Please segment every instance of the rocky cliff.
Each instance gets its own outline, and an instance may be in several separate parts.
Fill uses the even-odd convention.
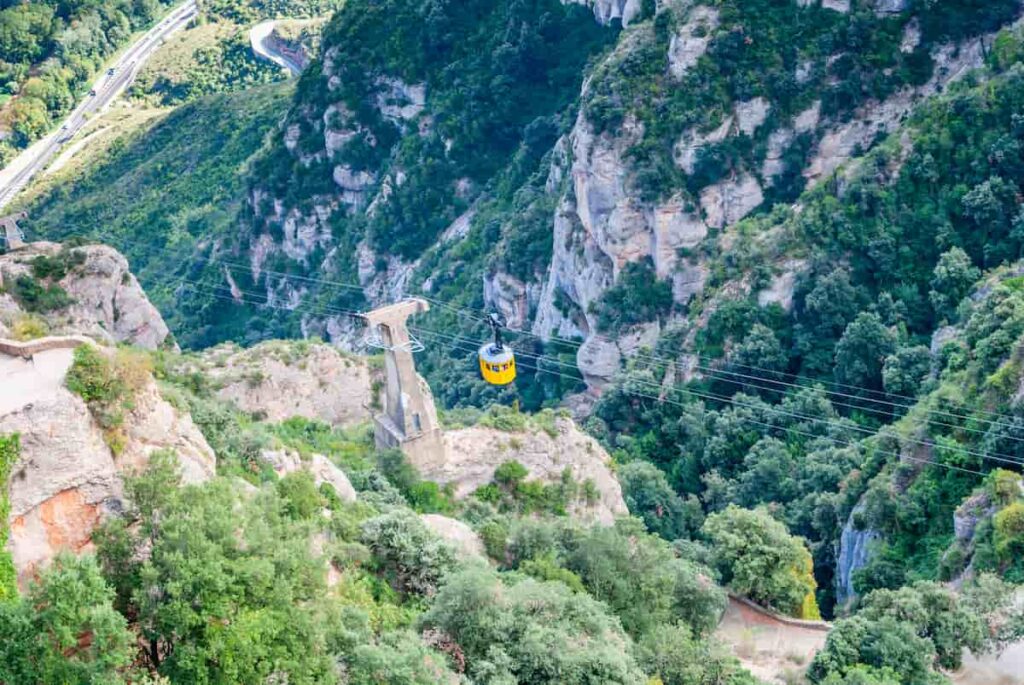
[[[233,404],[245,412],[256,414],[269,421],[281,421],[295,415],[318,419],[332,425],[350,426],[369,420],[375,373],[367,358],[346,354],[329,345],[313,342],[270,341],[245,349],[230,344],[208,349],[186,367],[203,374],[215,388],[217,397]]]
[[[499,310],[513,326],[540,336],[579,338],[578,365],[591,389],[603,387],[630,356],[655,347],[667,332],[684,331],[677,368],[685,369],[696,338],[719,302],[754,293],[760,305],[792,309],[795,286],[808,264],[773,223],[745,224],[745,217],[790,203],[899,128],[917,105],[983,65],[996,29],[1015,20],[1017,10],[1002,8],[970,28],[935,28],[944,18],[903,2],[781,2],[762,12],[736,3],[706,4],[677,1],[578,0],[616,41],[583,72],[573,107],[537,118],[517,153],[540,162],[530,177],[514,165],[487,178],[473,175],[458,157],[469,146],[486,158],[492,141],[470,139],[470,130],[444,128],[461,114],[448,109],[454,97],[438,71],[407,69],[403,61],[384,55],[358,87],[352,85],[354,46],[329,26],[325,33],[323,61],[310,67],[322,90],[299,94],[281,134],[278,151],[299,175],[320,178],[313,193],[257,178],[250,193],[254,230],[245,237],[254,272],[272,302],[297,309],[306,330],[349,344],[355,335],[345,316],[311,313],[302,306],[323,288],[315,283],[263,273],[269,263],[291,263],[301,270],[319,269],[360,284],[363,298],[376,305],[416,291]],[[626,265],[650,264],[655,282],[671,286],[671,303],[644,318],[611,324],[599,316],[601,303],[622,280]],[[876,33],[870,48],[845,41],[867,25]],[[533,132],[544,129],[552,143],[532,151]],[[766,277],[738,264],[752,252]],[[469,68],[456,54],[436,69]],[[412,206],[426,217],[414,226],[406,219]],[[353,111],[352,97],[364,97],[366,111]],[[807,27],[797,40],[795,24]],[[430,180],[418,168],[431,168]]]
[[[215,455],[187,413],[182,413],[163,399],[151,376],[145,375],[135,393],[132,408],[124,418],[123,441],[113,445],[85,401],[65,387],[65,377],[73,362],[72,348],[90,343],[68,338],[68,345],[35,353],[27,358],[0,354],[0,376],[5,390],[0,390],[0,434],[19,433],[22,448],[7,485],[10,495],[10,550],[22,581],[62,550],[81,551],[89,546],[92,529],[106,516],[118,514],[124,508],[122,476],[141,469],[155,450],[170,450],[178,455],[184,482],[199,482],[214,476]]]
[[[35,242],[20,250],[0,256],[0,337],[10,337],[16,325],[24,326],[33,312],[45,331],[55,334],[85,334],[103,343],[126,343],[149,349],[175,345],[164,320],[149,300],[121,254],[107,246],[91,245],[66,249],[55,243]],[[53,293],[64,294],[53,303],[39,304],[33,288],[42,284]]]

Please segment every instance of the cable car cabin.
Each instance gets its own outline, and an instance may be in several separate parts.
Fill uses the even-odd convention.
[[[491,343],[487,343],[479,349],[479,361],[481,373],[486,382],[493,385],[507,385],[516,379],[516,371],[514,355],[512,351],[508,346]]]

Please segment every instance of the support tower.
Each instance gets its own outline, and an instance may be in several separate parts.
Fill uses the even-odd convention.
[[[432,394],[427,384],[416,371],[412,353],[421,346],[408,332],[406,321],[411,315],[427,311],[430,307],[424,299],[411,298],[401,302],[374,310],[365,315],[369,328],[369,344],[384,350],[386,381],[382,410],[374,416],[375,441],[378,448],[399,448],[405,453],[411,463],[419,467],[442,464],[445,459],[444,443]]]

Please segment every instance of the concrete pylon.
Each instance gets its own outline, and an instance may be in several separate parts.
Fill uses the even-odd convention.
[[[432,394],[428,385],[416,372],[413,356],[415,342],[409,334],[406,323],[409,316],[430,310],[426,300],[411,298],[401,302],[374,310],[365,315],[370,330],[371,344],[384,350],[386,379],[383,410],[374,416],[376,446],[381,449],[397,447],[402,450],[412,464],[419,467],[441,465],[445,459],[444,443]]]
[[[18,221],[27,218],[27,213],[22,212],[16,214],[0,217],[0,228],[3,232],[3,245],[9,250],[14,250],[25,246],[23,234],[17,224]]]

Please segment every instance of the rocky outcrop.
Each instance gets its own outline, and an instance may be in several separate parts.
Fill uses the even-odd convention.
[[[357,497],[356,492],[345,473],[325,456],[320,454],[312,454],[308,459],[304,459],[297,453],[291,450],[277,449],[279,450],[263,450],[260,455],[260,459],[269,465],[279,477],[301,470],[306,470],[311,473],[317,486],[327,482],[343,502],[354,502]]]
[[[939,92],[969,71],[983,66],[985,57],[985,45],[990,36],[983,40],[973,40],[958,44],[947,44],[933,51],[933,57],[935,64],[932,77],[925,83],[917,87],[907,87],[883,101],[872,101],[861,107],[849,121],[828,128],[818,143],[815,153],[804,174],[811,186],[829,175],[856,154],[868,148],[876,138],[893,132],[915,105],[923,99]]]
[[[91,532],[103,518],[123,510],[122,476],[144,467],[155,450],[172,450],[178,455],[184,482],[199,482],[214,476],[216,457],[188,415],[182,414],[161,398],[155,383],[150,377],[136,393],[131,411],[125,415],[123,443],[117,455],[110,448],[103,432],[83,400],[63,387],[65,374],[72,364],[71,348],[55,348],[36,353],[31,360],[0,355],[0,384],[29,388],[32,392],[4,395],[5,401],[0,408],[0,434],[20,433],[21,453],[9,479],[11,536],[9,545],[20,579],[24,581],[62,550],[81,551],[89,547]]]
[[[760,205],[764,199],[761,187],[756,178],[750,174],[745,174],[737,178],[730,179],[708,186],[701,191],[700,200],[707,225],[716,228],[722,228],[733,224],[743,218]]]
[[[639,15],[642,9],[642,0],[566,0],[572,2],[592,8],[597,21],[606,25],[618,19],[624,27]]]
[[[851,513],[842,531],[839,543],[839,549],[836,561],[836,592],[837,606],[844,606],[858,596],[853,586],[853,577],[855,572],[867,565],[870,559],[872,543],[881,538],[880,532],[869,528],[858,528],[856,521],[862,513],[864,509],[863,505],[858,505]]]
[[[680,26],[671,38],[668,51],[669,71],[675,78],[682,78],[688,70],[695,66],[700,58],[706,51],[715,30],[719,24],[719,14],[716,8],[701,5],[695,8],[689,13],[687,21]]]
[[[783,263],[780,270],[772,279],[768,287],[760,291],[757,296],[759,306],[763,307],[772,304],[777,304],[788,313],[792,308],[797,278],[806,266],[806,260],[793,259]]]
[[[610,458],[597,441],[581,432],[571,419],[557,418],[552,435],[540,429],[521,432],[506,432],[484,427],[473,427],[445,432],[444,439],[447,455],[444,464],[417,465],[423,478],[444,484],[452,483],[457,497],[465,497],[492,480],[495,468],[507,461],[516,460],[528,469],[528,478],[551,482],[559,482],[567,469],[576,483],[591,482],[597,495],[595,502],[577,501],[570,506],[571,512],[580,518],[609,523],[616,517],[628,514],[619,485],[610,468]]]
[[[366,358],[346,354],[327,344],[313,342],[269,341],[244,350],[230,343],[205,351],[196,362],[197,368],[210,379],[219,398],[231,402],[240,409],[272,421],[282,421],[295,415],[320,420],[333,425],[348,426],[368,421],[370,416],[372,373]]]
[[[132,410],[125,417],[125,444],[116,461],[119,471],[124,472],[143,470],[153,452],[167,450],[176,453],[180,465],[182,483],[199,483],[212,478],[216,472],[216,456],[203,435],[193,422],[190,414],[180,411],[162,398],[154,380],[150,379],[135,393]]]
[[[19,432],[21,437],[21,452],[9,478],[11,532],[9,546],[19,578],[23,582],[62,550],[81,551],[89,545],[91,532],[104,514],[121,510],[122,489],[117,467],[101,432],[81,399],[62,388],[56,388],[44,398],[40,398],[0,417],[0,434]]]
[[[421,514],[420,518],[427,528],[454,548],[457,554],[463,559],[483,559],[486,555],[484,546],[480,538],[470,526],[460,520],[437,514]]]
[[[72,301],[68,307],[46,314],[44,318],[50,333],[86,335],[99,341],[110,343],[126,343],[149,349],[155,349],[172,343],[169,330],[156,308],[151,304],[129,267],[126,259],[112,247],[92,245],[70,249],[69,254],[76,256],[71,267],[58,285],[66,291]],[[20,276],[32,276],[32,262],[40,256],[59,257],[62,249],[59,244],[38,241],[16,252],[0,256],[0,285],[11,283]],[[0,295],[0,320],[9,321],[25,313],[11,295]]]

